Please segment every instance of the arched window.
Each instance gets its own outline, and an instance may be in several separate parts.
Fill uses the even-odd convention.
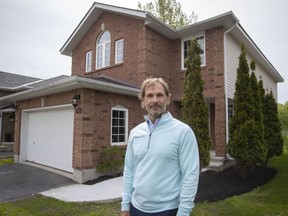
[[[111,41],[111,37],[109,31],[103,31],[99,36],[97,40],[96,47],[96,69],[102,68],[108,66],[110,66]]]

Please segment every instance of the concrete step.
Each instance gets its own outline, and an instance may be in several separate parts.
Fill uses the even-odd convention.
[[[223,157],[219,157],[215,156],[214,152],[210,153],[211,156],[209,165],[202,170],[203,171],[209,170],[213,170],[218,172],[230,167],[236,165],[236,160],[230,157],[225,158]]]
[[[224,165],[225,159],[222,157],[211,157],[210,162],[208,166],[208,169],[218,171],[222,171],[224,169]]]

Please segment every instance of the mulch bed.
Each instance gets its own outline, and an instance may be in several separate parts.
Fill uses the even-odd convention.
[[[208,202],[212,202],[226,199],[226,198],[238,195],[249,192],[255,188],[264,184],[268,182],[277,174],[276,170],[266,167],[262,167],[258,166],[260,167],[256,167],[254,175],[246,178],[245,179],[241,178],[235,167],[231,167],[219,172],[214,171],[210,170],[203,172],[201,172],[199,180],[198,191],[195,199],[195,203],[198,203],[206,201]],[[90,185],[104,181],[113,178],[112,176],[102,176],[94,180],[89,181],[83,184]]]
[[[195,199],[195,203],[204,202],[202,201],[212,202],[222,200],[226,198],[238,195],[249,192],[255,188],[264,184],[268,182],[276,175],[277,171],[273,169],[266,167],[262,167],[258,166],[260,167],[256,167],[254,175],[246,178],[241,178],[235,167],[228,168],[223,171],[217,172],[209,170],[200,174],[198,189],[198,191]]]
[[[93,180],[88,181],[83,184],[87,185],[91,185],[102,182],[103,181],[108,180],[114,178],[113,176],[103,175],[105,176],[101,176]]]

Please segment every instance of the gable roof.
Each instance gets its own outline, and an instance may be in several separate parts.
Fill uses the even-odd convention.
[[[179,29],[173,29],[163,22],[148,12],[115,6],[98,3],[95,2],[78,25],[71,35],[60,50],[61,54],[71,56],[74,49],[75,48],[98,18],[103,12],[107,12],[120,14],[138,19],[143,20],[144,24],[168,38],[172,40],[185,38],[202,31],[220,26],[224,27],[225,32],[230,34],[240,42],[244,44],[247,52],[251,53],[255,61],[259,63],[273,78],[277,82],[283,82],[284,80],[282,76],[278,72],[246,32],[239,22],[239,21],[232,11],[192,24]]]
[[[136,19],[143,20],[144,24],[159,33],[172,40],[182,38],[190,35],[194,32],[204,31],[205,29],[209,29],[215,27],[224,25],[225,28],[228,29],[233,26],[235,22],[239,22],[235,15],[231,11],[209,19],[207,19],[179,29],[174,29],[169,26],[161,20],[157,18],[148,12],[139,10],[131,9],[115,6],[99,3],[95,2],[89,10],[73,32],[60,50],[61,54],[65,55],[72,56],[72,51],[78,44],[103,12],[115,13],[116,14],[121,14],[125,16],[132,17]]]
[[[10,91],[13,92],[22,91],[30,88],[29,85],[36,84],[37,82],[41,82],[42,80],[38,78],[32,77],[16,74],[9,73],[1,71],[0,72],[0,90]]]

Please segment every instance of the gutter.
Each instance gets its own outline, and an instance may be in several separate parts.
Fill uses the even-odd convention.
[[[77,76],[73,76],[44,86],[41,86],[6,96],[0,98],[0,101],[13,102],[25,100],[38,97],[69,91],[82,88],[87,88],[92,89],[119,94],[133,96],[137,97],[140,91],[141,90],[137,88],[110,83]]]

